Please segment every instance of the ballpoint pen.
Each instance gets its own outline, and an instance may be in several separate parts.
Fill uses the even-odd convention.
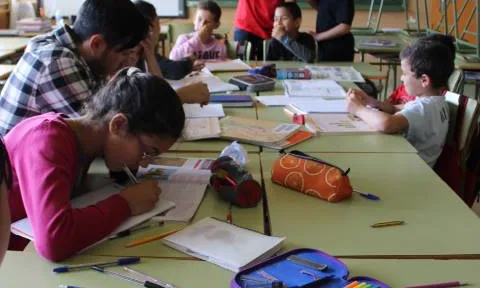
[[[133,184],[137,184],[139,183],[136,178],[128,167],[128,166],[124,164],[123,168],[124,172],[125,172],[132,183]]]
[[[154,288],[166,288],[165,286],[148,281],[142,281],[124,274],[115,272],[113,271],[106,270],[102,267],[94,266],[91,269],[118,279],[124,280],[141,287]]]
[[[352,191],[355,192],[361,195],[361,196],[370,200],[380,200],[380,197],[377,196],[370,193],[363,192],[355,189]]]
[[[128,236],[132,234],[134,232],[151,228],[163,225],[163,221],[155,221],[157,222],[142,224],[144,225],[139,225],[126,230],[124,230],[113,235],[107,238],[110,240]]]
[[[142,277],[145,281],[148,281],[161,285],[166,288],[176,288],[178,287],[170,283],[154,278],[151,276],[139,271],[133,269],[127,266],[124,267],[124,270],[134,275]]]
[[[136,263],[142,260],[138,257],[131,257],[129,258],[121,258],[114,261],[104,262],[90,263],[74,265],[63,266],[57,267],[53,269],[53,272],[57,273],[61,273],[85,269],[89,269],[93,266],[104,267],[114,266],[118,266]]]
[[[371,227],[376,228],[386,227],[391,226],[402,225],[406,223],[403,221],[389,221],[387,222],[382,222],[376,223],[371,225]]]

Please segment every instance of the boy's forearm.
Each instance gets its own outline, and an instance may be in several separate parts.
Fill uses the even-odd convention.
[[[393,117],[385,112],[374,110],[375,109],[370,109],[366,107],[360,107],[355,113],[355,115],[362,119],[370,126],[376,130],[387,133],[396,133],[391,125],[390,117]]]
[[[374,108],[376,108],[383,112],[387,113],[388,114],[394,114],[400,110],[395,106],[387,102],[379,101],[377,101],[377,107]]]
[[[163,75],[154,54],[150,54],[145,56],[145,59],[147,72],[151,73],[160,78],[163,78]]]
[[[317,41],[322,41],[339,37],[344,35],[350,32],[350,25],[344,24],[346,23],[341,23],[330,29],[326,31],[319,33],[315,37]]]

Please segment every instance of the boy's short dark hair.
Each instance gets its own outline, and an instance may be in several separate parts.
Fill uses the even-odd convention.
[[[185,117],[183,107],[177,94],[173,88],[164,80],[150,73],[143,73],[138,68],[128,67],[121,70],[95,95],[85,105],[85,113],[88,120],[95,124],[104,125],[110,121],[112,116],[117,113],[123,113],[128,119],[128,132],[134,134],[146,133],[144,134],[166,136],[175,139],[179,138],[184,127]]]
[[[447,46],[437,41],[417,41],[410,46],[404,48],[400,54],[400,59],[408,59],[411,67],[411,71],[414,72],[416,77],[419,78],[424,74],[429,76],[431,80],[433,88],[437,89],[446,87],[450,76],[454,69],[454,65],[453,61],[448,61],[448,59],[452,59],[451,51]]]
[[[10,188],[12,184],[12,175],[10,162],[7,150],[5,145],[3,139],[0,138],[0,185],[5,182],[7,189],[11,189]],[[3,200],[1,201],[5,201],[7,200]],[[1,193],[0,196],[1,198]]]
[[[150,22],[154,21],[157,17],[157,13],[155,7],[151,3],[141,0],[138,0],[134,1],[134,3],[137,8],[144,17]]]
[[[197,9],[200,9],[208,11],[214,15],[214,19],[217,23],[220,21],[221,15],[222,14],[221,9],[217,3],[214,1],[209,0],[205,1],[202,1],[198,2],[197,7]]]
[[[294,20],[301,18],[302,18],[302,13],[300,8],[296,2],[285,2],[283,3],[278,5],[276,8],[284,8],[289,11],[289,12],[292,16]]]
[[[149,23],[135,7],[135,5],[129,0],[85,0],[79,10],[73,29],[76,35],[81,43],[96,33],[103,36],[109,48],[114,48],[119,51],[130,49],[138,45],[147,35],[149,28]]]

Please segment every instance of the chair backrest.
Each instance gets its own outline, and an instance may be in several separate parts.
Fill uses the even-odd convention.
[[[190,32],[194,31],[194,24],[192,23],[173,23],[168,25],[168,35],[169,39],[170,47],[172,47],[179,35],[184,34],[190,33]]]
[[[473,129],[476,123],[479,119],[479,111],[480,113],[478,102],[474,99],[449,91],[445,92],[445,99],[449,106],[450,117],[449,129],[447,141],[458,141],[458,147],[461,152],[466,148],[466,144],[469,143],[473,133]],[[464,112],[463,119],[458,119],[462,121],[458,131],[456,133],[458,133],[457,139],[455,139],[455,129],[457,125],[456,122],[458,109],[461,104],[461,101],[467,101]]]
[[[239,41],[230,40],[226,40],[227,52],[227,57],[231,59],[235,59],[239,58],[245,61],[249,61],[247,60],[250,59],[251,47],[251,43],[247,41],[244,41],[242,46]]]
[[[463,85],[464,78],[464,74],[462,70],[460,69],[455,69],[448,79],[448,90],[455,93],[461,93]]]

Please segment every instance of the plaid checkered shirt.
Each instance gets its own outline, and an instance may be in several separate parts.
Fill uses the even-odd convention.
[[[62,113],[70,117],[78,117],[84,101],[97,91],[102,82],[100,78],[94,75],[85,61],[80,55],[72,38],[72,29],[64,25],[48,34],[35,37],[29,43],[23,55],[8,79],[0,95],[0,135],[4,136],[9,131],[18,123],[26,118],[48,112]]]

